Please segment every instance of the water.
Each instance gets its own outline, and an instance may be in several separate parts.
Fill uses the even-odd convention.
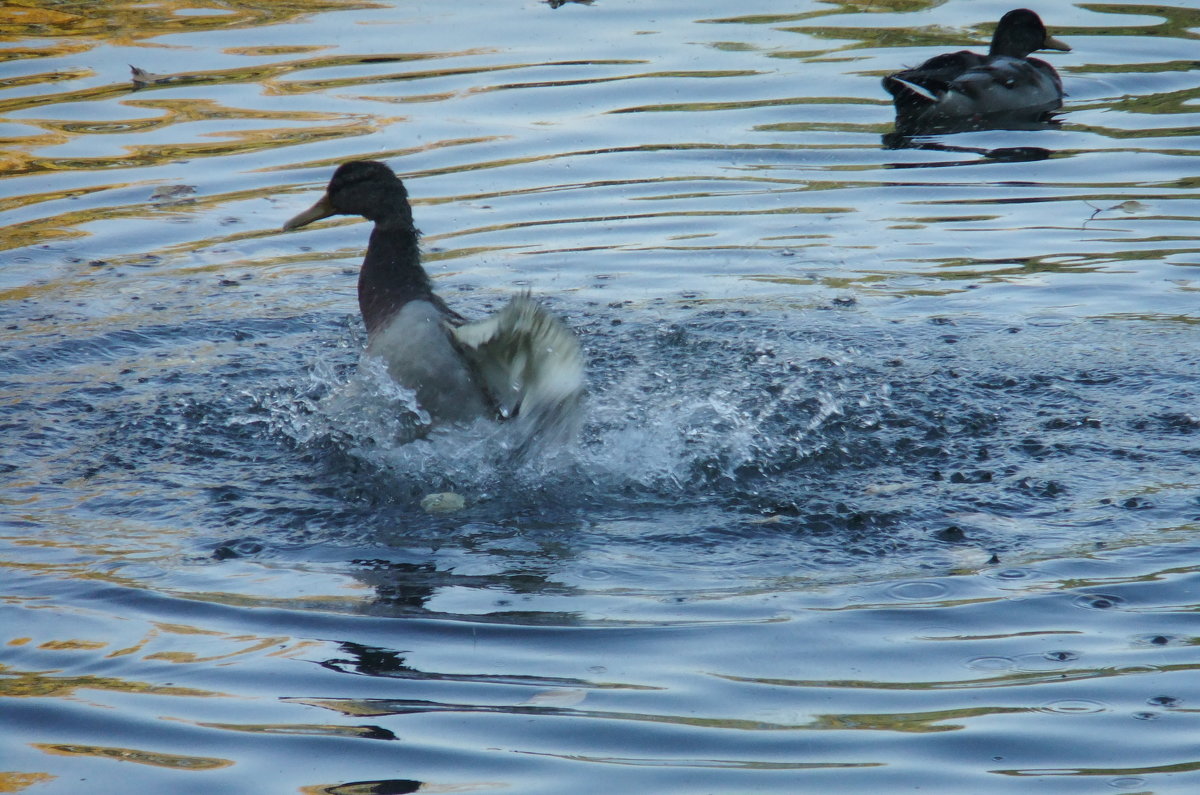
[[[1007,4],[631,3],[187,3],[151,5],[82,3],[4,9],[0,107],[5,191],[0,201],[0,389],[3,615],[0,790],[58,793],[125,791],[361,793],[438,792],[1020,792],[1192,792],[1196,789],[1198,536],[1196,338],[1197,11],[1186,6],[1044,4],[1036,9],[1074,52],[1050,55],[1069,93],[1059,126],[896,141],[880,75],[985,37]],[[354,285],[368,226],[345,218],[286,235],[278,227],[317,196],[336,164],[359,156],[385,159],[407,180],[436,288],[461,313],[477,317],[527,287],[581,334],[591,390],[577,443],[514,462],[510,430],[485,423],[397,445],[408,396],[361,362]],[[422,510],[426,496],[451,490],[466,501],[460,512]],[[128,63],[165,79],[135,89]]]

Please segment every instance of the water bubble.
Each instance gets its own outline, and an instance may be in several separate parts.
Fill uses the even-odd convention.
[[[1138,777],[1122,777],[1113,779],[1108,782],[1108,786],[1118,789],[1136,789],[1141,787],[1145,783],[1145,779]]]
[[[1035,577],[1036,571],[1032,569],[1018,568],[1006,568],[986,572],[985,576],[993,579],[1010,580],[1015,580]]]
[[[1162,668],[1158,666],[1149,664],[1143,664],[1141,665],[1134,665],[1118,666],[1106,669],[1112,671],[1112,673],[1120,675],[1130,675],[1154,673],[1162,672]]]
[[[1074,715],[1093,714],[1108,711],[1108,706],[1102,702],[1088,699],[1062,699],[1049,702],[1039,707],[1037,711],[1054,714]]]
[[[950,627],[940,626],[931,626],[919,629],[914,633],[913,638],[919,640],[954,640],[958,639],[958,631]]]
[[[949,588],[940,582],[932,581],[909,581],[890,585],[885,592],[894,599],[906,601],[923,601],[941,598],[949,592]]]
[[[1052,651],[1041,653],[1034,653],[1018,655],[1013,658],[1016,670],[1031,672],[1041,672],[1059,670],[1067,666],[1066,664],[1079,658],[1079,653],[1071,651]]]
[[[1125,605],[1125,600],[1119,596],[1108,594],[1080,594],[1073,599],[1073,603],[1077,606],[1082,608],[1102,610],[1119,608]]]
[[[987,671],[1004,671],[1013,669],[1015,666],[1015,660],[1008,657],[996,656],[981,657],[973,658],[966,663],[967,667],[974,670]]]
[[[1151,705],[1169,709],[1178,707],[1182,703],[1182,699],[1167,695],[1159,695],[1147,699],[1147,703]]]
[[[1178,636],[1167,634],[1147,634],[1135,636],[1132,641],[1135,645],[1159,647],[1180,643],[1180,640]]]

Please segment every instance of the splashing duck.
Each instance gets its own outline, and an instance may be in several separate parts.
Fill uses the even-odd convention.
[[[375,223],[358,279],[358,301],[368,337],[367,354],[382,358],[392,379],[413,391],[419,404],[435,424],[468,423],[483,416],[496,419],[527,418],[540,425],[564,422],[580,403],[584,384],[583,364],[578,339],[566,326],[523,292],[492,316],[470,323],[434,294],[430,278],[421,265],[418,238],[405,185],[384,162],[361,160],[344,163],[335,171],[325,193],[313,206],[285,222],[284,231],[294,230],[331,215],[360,215]]]

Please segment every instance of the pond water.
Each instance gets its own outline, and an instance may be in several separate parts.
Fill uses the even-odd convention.
[[[1200,786],[1200,387],[1200,225],[1200,11],[1188,4],[1042,2],[1036,9],[1072,52],[1049,54],[1069,93],[1061,114],[1041,129],[986,130],[897,141],[881,76],[944,51],[985,44],[1007,3],[776,0],[549,3],[531,0],[97,3],[78,1],[0,7],[0,249],[0,566],[1,791],[231,793],[947,792],[1192,793]],[[476,317],[528,288],[581,335],[590,387],[578,441],[514,463],[504,426],[441,429],[411,445],[391,441],[406,395],[365,363],[354,286],[369,226],[344,216],[287,234],[279,226],[315,199],[339,162],[383,158],[406,179],[435,287],[461,313]],[[423,499],[450,490],[466,501],[460,511],[425,511]]]

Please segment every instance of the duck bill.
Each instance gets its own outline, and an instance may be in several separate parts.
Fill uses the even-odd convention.
[[[282,227],[283,231],[290,231],[307,225],[315,221],[334,215],[336,211],[330,203],[328,194],[326,193],[308,209],[298,214],[286,222]]]
[[[1063,51],[1071,51],[1071,47],[1065,43],[1051,36],[1047,36],[1044,41],[1041,49],[1049,49]]]

